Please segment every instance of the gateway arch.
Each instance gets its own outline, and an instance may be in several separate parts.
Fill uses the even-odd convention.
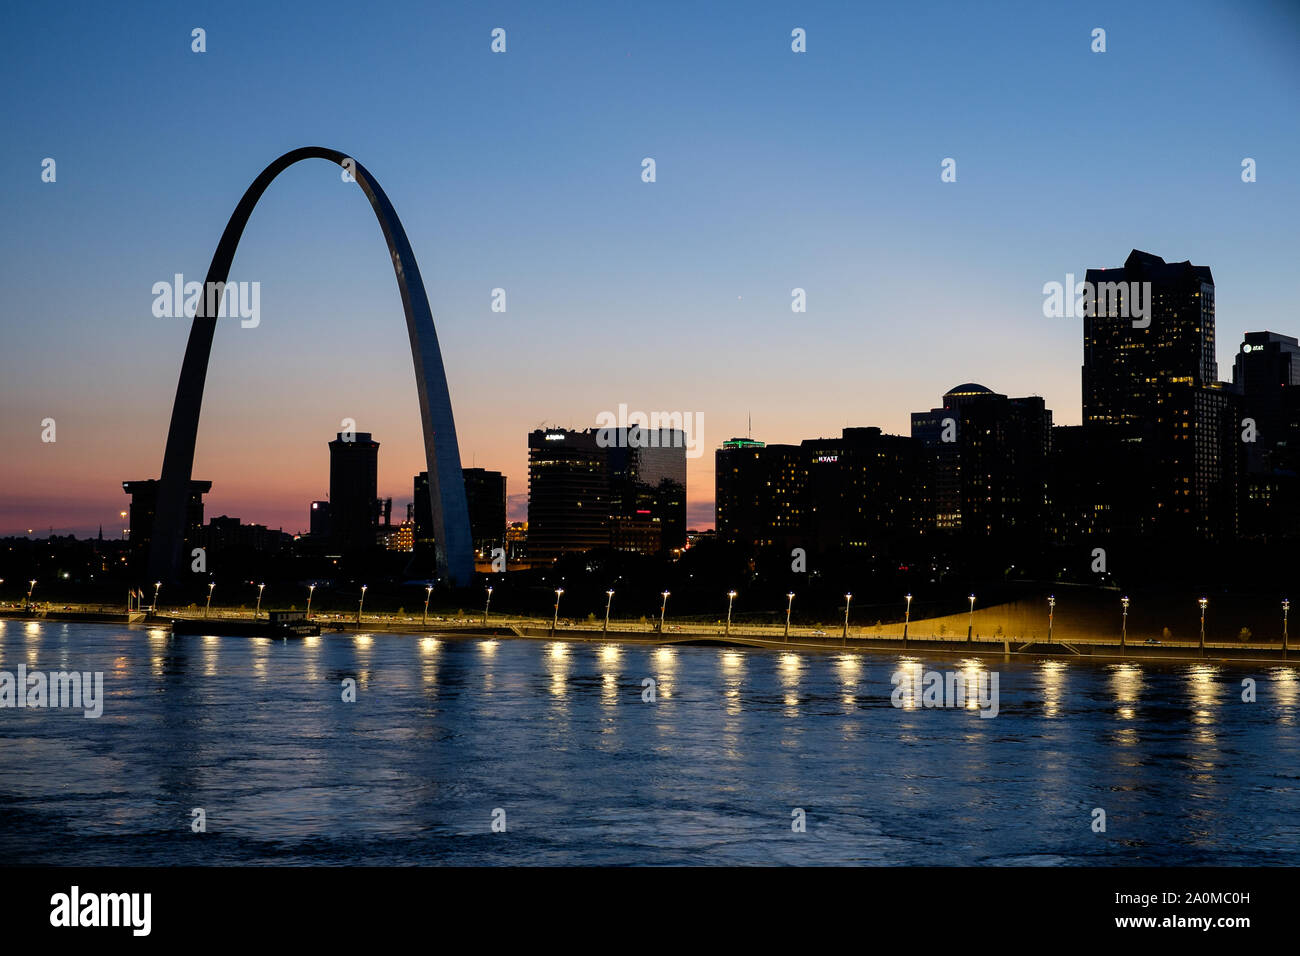
[[[468,508],[449,391],[433,318],[419,269],[406,234],[385,192],[362,165],[339,151],[322,147],[304,147],[284,154],[266,167],[247,189],[228,222],[213,257],[187,343],[169,429],[158,492],[149,561],[152,580],[178,581],[182,567],[186,510],[204,387],[217,317],[204,315],[213,283],[226,283],[236,248],[253,209],[268,186],[284,170],[304,159],[323,158],[348,170],[369,199],[384,234],[400,290],[413,359],[425,447],[438,577],[460,587],[470,584],[474,568]]]

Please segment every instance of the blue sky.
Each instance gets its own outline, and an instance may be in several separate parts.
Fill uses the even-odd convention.
[[[1245,330],[1300,332],[1293,296],[1300,145],[1300,16],[1290,3],[1126,4],[369,4],[9,5],[0,13],[5,141],[0,229],[0,443],[0,534],[47,528],[83,531],[116,521],[122,479],[157,476],[188,322],[153,317],[151,287],[178,272],[198,281],[238,197],[266,163],[297,145],[327,145],[353,154],[377,176],[402,218],[422,267],[443,344],[465,463],[506,471],[513,496],[526,492],[526,431],[545,423],[585,428],[617,405],[703,414],[707,449],[754,423],[754,437],[788,442],[870,423],[905,434],[909,411],[931,407],[952,384],[974,380],[1011,395],[1042,394],[1060,424],[1079,421],[1080,323],[1042,317],[1042,284],[1091,267],[1120,265],[1132,247],[1212,267],[1216,280],[1221,378]],[[381,492],[406,499],[422,453],[411,365],[392,268],[368,203],[319,160],[289,170],[266,193],[242,241],[231,278],[262,283],[260,327],[222,326],[213,352],[195,474],[215,481],[208,509],[297,531],[327,487],[326,442],[346,416],[379,439]],[[712,453],[691,462],[688,494],[697,525],[712,513]],[[40,443],[41,419],[58,421],[58,442]],[[808,312],[790,312],[793,287],[807,290]],[[957,159],[957,182],[939,182],[944,157]],[[1242,158],[1257,160],[1258,182],[1240,181]],[[792,28],[807,30],[807,53],[790,51]],[[491,312],[491,289],[506,289],[508,312]],[[493,28],[507,30],[507,53],[490,52]],[[1090,52],[1092,28],[1106,29],[1107,52]],[[206,29],[207,53],[191,52],[192,28]],[[42,158],[57,160],[57,182],[41,182]],[[656,159],[657,182],[641,182],[642,158]]]

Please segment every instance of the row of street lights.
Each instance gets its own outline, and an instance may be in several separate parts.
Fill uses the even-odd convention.
[[[1282,655],[1285,660],[1288,652],[1288,632],[1289,598],[1281,601],[1283,613]],[[1200,613],[1200,654],[1205,655],[1205,617],[1208,606],[1208,598],[1198,598]],[[1127,646],[1127,617],[1131,601],[1127,595],[1121,598],[1122,614],[1121,647]],[[907,647],[910,624],[910,611],[913,595],[909,592],[905,597],[905,613],[903,633],[903,646]],[[1048,596],[1048,643],[1053,640],[1055,595]],[[738,592],[733,589],[727,592],[728,601],[725,634],[730,635],[733,605]],[[794,592],[788,592],[783,639],[788,641]],[[967,643],[973,642],[973,616],[976,594],[968,594],[969,612]],[[842,639],[847,640],[852,592],[846,592],[845,596],[845,610]],[[565,589],[557,587],[551,632],[553,638],[558,624],[558,608]],[[659,627],[660,634],[664,631],[667,601],[671,593],[666,589],[662,594]],[[607,635],[614,589],[608,589],[603,631]],[[426,587],[422,624],[427,627],[429,603],[433,589],[431,585]],[[483,621],[485,626],[488,622],[493,587],[487,587]],[[356,624],[361,625],[365,596],[368,586],[362,585]],[[259,584],[254,620],[260,618],[260,605],[266,584]],[[204,616],[209,617],[213,591],[216,585],[210,582]],[[310,619],[312,598],[317,584],[307,585],[309,590],[306,614]],[[157,611],[161,582],[156,582],[151,611]],[[31,606],[36,579],[30,579],[26,600],[27,606]]]

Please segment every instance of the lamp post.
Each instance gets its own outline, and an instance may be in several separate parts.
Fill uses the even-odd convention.
[[[1208,602],[1208,598],[1202,597],[1198,602],[1201,611],[1200,622],[1200,656],[1204,657],[1205,651],[1205,615]]]
[[[486,597],[483,624],[487,625],[490,607],[490,602],[493,588],[489,586],[486,590]]]
[[[128,511],[120,511],[120,517],[124,522],[128,515]],[[122,537],[123,540],[127,540],[128,536],[128,530],[125,528],[123,528]]]
[[[788,600],[786,617],[785,622],[785,626],[783,639],[788,642],[792,604],[794,592],[789,592],[787,596]]]
[[[1130,602],[1129,598],[1126,596],[1121,599],[1122,609],[1122,620],[1121,647],[1126,646],[1126,626],[1127,614]]]
[[[428,606],[431,596],[432,586],[426,586],[426,598],[424,605],[422,619],[422,626],[427,626],[427,616]]]
[[[307,604],[306,613],[307,618],[310,619],[312,599],[316,585],[314,583],[309,585],[309,596]]]
[[[151,608],[152,612],[157,613],[158,598],[161,586],[161,581],[155,583],[155,593],[152,607]]]
[[[970,614],[968,624],[968,633],[967,642],[968,644],[973,642],[973,610],[976,597],[973,593],[968,596],[970,604]]]
[[[561,588],[555,591],[556,597],[553,620],[551,631],[551,637],[555,636],[557,624],[558,624],[558,609],[561,597],[563,593],[563,589]]]
[[[357,624],[360,627],[362,620],[362,613],[364,602],[364,597],[368,586],[364,585],[361,588],[359,606],[358,605]]]
[[[608,589],[606,593],[607,595],[607,604],[605,614],[603,629],[603,634],[607,634],[608,630],[611,604],[612,604],[612,598],[615,593],[613,589]]]
[[[845,609],[845,613],[842,636],[842,641],[846,644],[847,640],[849,613],[852,594],[846,592],[845,597],[846,602]]]
[[[260,605],[265,584],[263,583],[258,585],[258,593],[257,602],[255,608],[254,621],[258,620],[260,613]]]
[[[661,615],[659,631],[662,635],[664,632],[664,622],[666,610],[666,603],[670,593],[669,591],[665,590],[662,594]]]
[[[207,618],[210,613],[210,608],[213,591],[215,587],[215,583],[210,581],[209,588],[209,592],[207,596],[205,607],[205,613],[204,617]]]
[[[1282,659],[1286,659],[1288,647],[1288,639],[1287,620],[1289,609],[1289,599],[1282,600],[1283,618],[1282,651]]]
[[[732,613],[732,604],[737,593],[734,589],[728,592],[729,599],[726,628],[724,634],[729,635]]]
[[[1054,595],[1053,595],[1048,598],[1049,608],[1049,620],[1048,641],[1049,645],[1052,641],[1053,624],[1055,600]]]
[[[29,581],[29,590],[27,594],[26,603],[29,610],[32,605],[32,595],[36,581],[34,578]]]
[[[906,649],[908,638],[908,630],[910,622],[910,605],[913,597],[911,593],[905,595],[906,606],[905,604],[905,618],[903,636],[903,645]]]

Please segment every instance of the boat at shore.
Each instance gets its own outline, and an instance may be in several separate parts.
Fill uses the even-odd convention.
[[[243,637],[297,638],[320,635],[321,629],[317,622],[307,619],[303,612],[291,611],[272,611],[266,619],[249,620],[222,618],[197,618],[179,617],[170,619],[172,634],[192,634]]]

